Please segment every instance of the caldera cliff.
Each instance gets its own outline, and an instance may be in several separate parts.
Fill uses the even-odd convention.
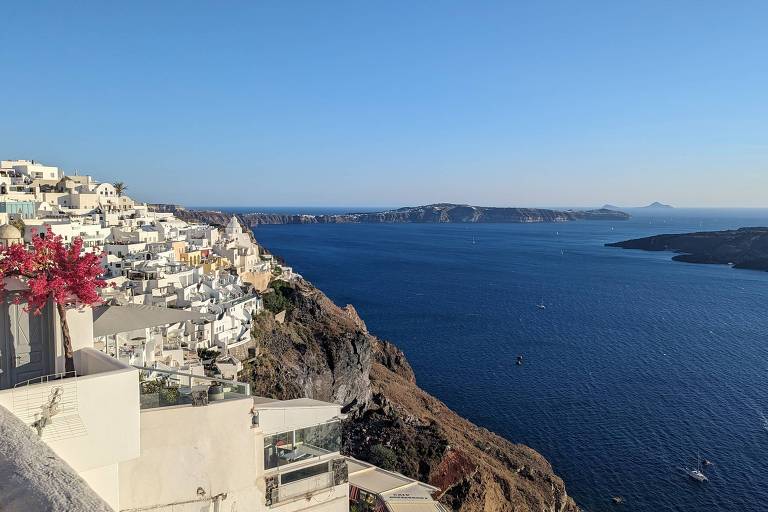
[[[544,457],[529,447],[511,442],[460,417],[439,400],[419,388],[414,374],[403,353],[393,345],[371,334],[352,306],[339,307],[307,281],[298,278],[290,283],[275,281],[264,297],[269,310],[258,316],[254,324],[252,346],[256,348],[256,356],[247,361],[245,370],[256,394],[284,399],[306,397],[340,403],[348,416],[344,423],[346,453],[432,484],[442,489],[438,498],[453,510],[472,512],[518,511],[575,512],[578,508],[566,492],[564,484]],[[273,312],[286,311],[284,320]]]
[[[402,208],[377,212],[365,212],[328,215],[264,213],[255,212],[238,214],[239,220],[244,224],[252,227],[262,224],[334,224],[357,223],[518,223],[567,222],[577,220],[626,220],[631,217],[624,212],[607,209],[585,210],[559,210],[532,208],[488,207],[441,203],[429,205]],[[171,212],[182,220],[223,225],[228,221],[230,214],[214,210],[200,210],[188,209],[175,205],[161,205],[150,205],[154,210]]]

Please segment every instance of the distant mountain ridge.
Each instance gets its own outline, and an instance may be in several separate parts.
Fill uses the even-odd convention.
[[[400,208],[378,212],[356,212],[341,214],[323,215],[282,214],[253,212],[236,215],[245,224],[251,226],[262,224],[302,224],[325,223],[516,223],[567,222],[577,220],[627,220],[631,216],[624,212],[606,209],[584,210],[561,210],[530,208],[498,207],[486,207],[447,203],[438,203],[429,205]],[[185,220],[204,222],[215,224],[225,224],[233,214],[219,211],[193,210],[173,205],[150,205],[154,210],[170,212]]]

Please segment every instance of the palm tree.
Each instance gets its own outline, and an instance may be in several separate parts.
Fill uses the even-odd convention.
[[[128,187],[122,182],[117,182],[113,184],[113,185],[118,196],[122,196],[124,192]]]

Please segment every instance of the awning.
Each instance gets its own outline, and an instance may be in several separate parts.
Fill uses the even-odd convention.
[[[440,512],[443,510],[439,503],[432,500],[428,502],[418,503],[393,503],[392,501],[385,499],[386,507],[392,512]]]
[[[388,509],[392,512],[435,512],[440,510],[439,504],[432,499],[430,487],[420,482],[413,482],[413,483],[392,491],[382,493],[380,496],[386,504]]]
[[[383,501],[390,512],[436,512],[444,510],[441,505],[432,499],[432,494],[440,489],[410,478],[396,472],[388,471],[368,463],[347,456],[348,474],[348,480],[351,485],[377,495]]]
[[[188,321],[203,320],[210,320],[210,316],[200,313],[182,310],[144,305],[129,304],[127,305],[104,305],[93,308],[93,329],[95,337],[126,332],[139,329],[167,325]]]

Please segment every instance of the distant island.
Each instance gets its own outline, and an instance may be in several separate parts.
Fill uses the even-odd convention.
[[[671,209],[674,207],[673,206],[666,204],[665,204],[658,202],[654,202],[642,208],[651,209]]]
[[[612,210],[614,211],[626,209],[673,209],[674,207],[670,205],[656,201],[652,203],[645,206],[637,207],[620,207],[613,205],[609,204],[603,205],[602,209]]]
[[[729,264],[736,268],[768,271],[768,227],[744,227],[734,230],[707,232],[698,232],[683,234],[667,234],[606,244],[606,246],[651,251],[671,251],[679,253],[672,260],[693,263],[718,264]]]
[[[279,214],[257,212],[238,214],[238,218],[247,225],[254,226],[261,224],[366,223],[518,223],[567,222],[577,220],[604,220],[621,221],[629,219],[630,215],[621,211],[605,209],[583,210],[561,210],[530,208],[496,207],[487,207],[446,203],[440,203],[422,206],[407,207],[377,212],[355,212],[340,214],[326,215]],[[225,212],[204,210],[193,210],[174,205],[150,205],[154,210],[171,212],[183,219],[225,225],[231,215]]]

